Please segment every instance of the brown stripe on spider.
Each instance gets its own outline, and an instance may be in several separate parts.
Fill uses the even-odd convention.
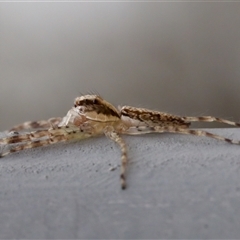
[[[120,114],[119,113],[115,107],[98,96],[87,95],[87,96],[76,98],[75,101],[74,107],[83,106],[85,107],[85,112],[90,112],[92,111],[97,113],[98,114],[102,114],[108,116],[114,116],[120,118]]]
[[[24,141],[29,140],[29,135],[25,136],[27,135],[21,135],[23,136],[19,135],[15,135],[17,136],[12,136],[4,138],[0,140],[0,143],[5,144],[11,144],[18,143]]]
[[[177,116],[160,112],[156,111],[151,111],[147,109],[141,108],[136,108],[128,106],[124,106],[121,110],[121,116],[129,117],[129,118],[143,122],[150,125],[166,126],[168,125],[170,126],[175,125],[177,126],[186,127],[190,126],[190,122],[185,121],[184,118]]]

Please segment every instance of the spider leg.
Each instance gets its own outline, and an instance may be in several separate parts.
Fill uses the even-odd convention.
[[[234,144],[240,145],[240,141],[227,138],[208,132],[207,131],[190,129],[182,128],[170,126],[165,127],[153,126],[142,126],[140,127],[131,127],[126,131],[123,133],[125,134],[131,135],[135,135],[151,133],[161,133],[165,132],[176,133],[192,135],[210,137],[219,140],[224,141],[229,143]]]
[[[105,130],[105,135],[115,142],[120,146],[121,152],[121,170],[120,174],[121,188],[124,189],[126,188],[126,168],[128,160],[127,157],[127,149],[125,141],[114,131]]]
[[[63,127],[51,128],[47,130],[40,130],[24,134],[18,134],[8,137],[1,139],[0,140],[0,144],[3,144],[3,148],[5,146],[11,145],[10,146],[10,149],[5,152],[0,153],[0,158],[5,156],[11,153],[20,151],[26,149],[45,146],[53,144],[64,141],[73,140],[79,140],[91,137],[91,134],[79,130],[79,128],[70,128],[67,126]],[[20,144],[16,146],[11,146],[13,144]]]
[[[44,129],[46,130],[39,130],[32,132],[23,134],[17,133],[19,132],[14,132],[14,135],[0,139],[0,144],[6,144],[6,145],[10,144],[21,143],[26,141],[30,141],[34,139],[36,139],[47,136],[49,134],[48,129]]]
[[[206,131],[184,128],[170,126],[166,127],[161,127],[157,126],[153,127],[143,126],[141,127],[131,127],[127,130],[123,132],[124,134],[133,135],[137,135],[151,133],[161,133],[165,132],[176,133],[186,134],[198,136],[209,137],[219,140],[224,141],[229,143],[234,144],[240,145],[240,141],[228,138],[223,137],[216,134],[211,133]]]
[[[21,124],[17,125],[13,127],[9,130],[5,131],[8,132],[13,132],[33,129],[42,128],[49,128],[53,126],[56,126],[61,122],[62,118],[58,117],[56,118],[51,118],[47,120],[35,121],[28,121]]]
[[[199,117],[181,117],[185,120],[189,122],[217,122],[226,124],[235,126],[240,127],[240,123],[231,121],[225,119],[209,116],[203,116]]]
[[[45,146],[59,142],[66,140],[64,135],[60,135],[58,136],[51,137],[47,139],[45,139],[37,140],[29,142],[24,142],[20,145],[14,146],[12,147],[7,151],[0,154],[0,158],[1,158],[11,153],[17,152],[22,150],[34,148],[39,147]]]
[[[206,131],[200,130],[189,129],[169,127],[165,127],[164,130],[164,132],[178,133],[185,134],[200,136],[210,137],[211,138],[227,142],[233,144],[235,144],[240,145],[240,141],[238,140],[231,139],[220,136],[216,134],[211,133]],[[157,128],[154,130],[158,130]]]

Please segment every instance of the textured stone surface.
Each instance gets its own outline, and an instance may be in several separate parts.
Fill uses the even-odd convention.
[[[61,144],[53,146],[25,151],[10,155],[0,160],[0,238],[107,238],[208,238],[240,238],[240,173],[240,146],[232,145],[212,139],[174,134],[168,134],[156,135],[155,134],[136,137],[124,137],[129,147],[129,156],[130,160],[127,177],[128,187],[125,191],[120,190],[119,177],[119,167],[114,171],[110,171],[110,167],[116,167],[120,162],[120,152],[116,145],[104,137],[89,139],[76,143]],[[240,131],[236,129],[211,129],[211,131],[226,136],[240,139]]]

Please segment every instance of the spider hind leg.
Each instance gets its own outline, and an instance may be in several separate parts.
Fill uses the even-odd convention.
[[[184,120],[190,122],[217,122],[226,124],[238,127],[240,127],[240,123],[239,122],[235,122],[228,120],[224,119],[211,116],[203,116],[199,117],[183,117]]]
[[[209,137],[215,139],[227,142],[233,144],[240,145],[240,141],[238,140],[231,139],[220,136],[216,134],[211,133],[203,130],[187,129],[181,128],[167,127],[158,129],[156,126],[153,130],[153,132],[165,132],[176,133],[192,135],[199,136]]]

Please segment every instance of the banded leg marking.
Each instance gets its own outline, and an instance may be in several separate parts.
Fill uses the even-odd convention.
[[[203,116],[199,117],[183,117],[183,119],[189,122],[217,122],[226,124],[235,126],[240,127],[240,123],[231,121],[225,119],[209,116]]]
[[[133,135],[137,135],[151,133],[161,133],[165,132],[176,133],[192,135],[199,136],[203,136],[208,137],[219,140],[227,142],[233,144],[240,145],[240,141],[223,137],[216,134],[211,133],[206,131],[200,130],[188,129],[176,127],[168,126],[170,127],[162,127],[154,126],[156,127],[141,126],[141,128],[130,127],[128,130],[123,132],[124,134]]]
[[[64,141],[73,140],[79,140],[87,138],[92,136],[92,134],[84,132],[79,131],[76,127],[75,131],[74,129],[68,130],[70,129],[66,126],[67,127],[58,127],[55,129],[43,130],[39,130],[34,132],[12,136],[1,139],[0,143],[4,145],[2,147],[9,145],[10,144],[10,149],[5,152],[0,153],[0,158],[5,156],[11,153],[21,151],[21,150],[33,148],[45,146],[53,144]],[[11,146],[13,144],[20,144],[18,145]]]
[[[63,119],[59,117],[57,118],[51,118],[47,120],[35,121],[31,121],[25,122],[21,124],[17,125],[13,127],[9,130],[5,131],[8,132],[19,132],[19,131],[35,129],[42,128],[49,128],[53,126],[57,126],[61,121]]]
[[[154,130],[154,132],[165,132],[176,133],[192,135],[208,137],[219,140],[227,142],[232,144],[236,144],[239,145],[240,143],[240,141],[227,138],[205,131],[201,130],[185,129],[182,128],[166,127],[158,129],[158,127],[155,127]]]
[[[126,188],[126,167],[128,162],[127,155],[127,149],[125,141],[114,131],[106,131],[105,134],[108,137],[119,145],[121,150],[121,167],[120,174],[121,188],[124,189]]]

